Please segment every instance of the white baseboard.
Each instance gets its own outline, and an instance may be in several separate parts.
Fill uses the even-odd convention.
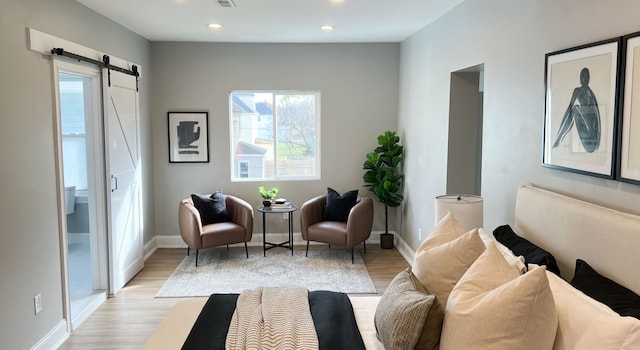
[[[145,261],[155,252],[158,247],[157,244],[157,240],[155,236],[154,237],[144,244],[143,250],[144,260]]]
[[[145,245],[145,258],[158,248],[186,248],[187,246],[180,235],[157,235],[147,242]],[[268,233],[266,239],[270,242],[279,242],[287,240],[287,233],[283,232],[281,233]],[[261,246],[263,241],[263,235],[260,233],[254,233],[251,241],[246,243],[250,246]],[[383,231],[374,231],[366,242],[370,244],[373,243],[379,243],[380,241],[379,235]],[[306,241],[302,239],[300,232],[293,233],[294,245],[306,245]],[[312,242],[309,244],[323,244],[316,242]]]
[[[63,319],[49,332],[37,343],[30,350],[42,350],[57,349],[68,339],[69,335],[67,329],[67,325],[66,320]]]
[[[157,248],[186,248],[187,246],[182,239],[183,238],[179,235],[156,235],[154,238]]]
[[[414,259],[415,253],[415,251],[411,249],[409,245],[404,241],[400,235],[396,235],[396,248],[409,264],[410,265],[412,265]]]
[[[183,238],[179,235],[157,235],[147,242],[144,247],[145,255],[145,261],[157,248],[188,248],[182,239]],[[412,264],[415,253],[399,234],[395,234],[395,239],[394,246],[407,261]],[[287,240],[287,233],[284,232],[280,233],[267,233],[267,241],[272,242],[282,242]],[[247,244],[250,246],[262,246],[263,236],[261,233],[254,233],[252,240]],[[366,242],[368,244],[380,244],[380,231],[374,231]],[[306,245],[306,241],[302,239],[300,231],[293,234],[294,241],[294,245]],[[317,242],[310,242],[310,244],[324,244]]]
[[[82,308],[82,312],[74,317],[72,319],[72,329],[76,330],[86,319],[106,301],[107,297],[106,291],[90,296],[91,300],[88,305]],[[73,301],[72,306],[73,308]]]

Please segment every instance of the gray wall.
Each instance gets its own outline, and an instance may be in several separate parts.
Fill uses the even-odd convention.
[[[362,182],[364,155],[377,147],[377,136],[387,130],[395,130],[397,124],[399,53],[399,43],[361,44],[250,44],[153,42],[152,47],[153,85],[151,106],[153,131],[156,231],[158,235],[179,235],[177,220],[178,201],[192,193],[209,193],[221,187],[225,193],[241,196],[255,207],[261,204],[257,186],[279,186],[280,195],[299,205],[305,200],[326,192],[327,185],[341,192],[354,189],[368,193]],[[230,91],[249,89],[316,89],[321,91],[321,180],[311,181],[269,182],[265,181],[243,182],[230,182],[229,110],[228,97]],[[168,163],[167,126],[168,111],[209,111],[210,162],[203,164]],[[269,232],[286,232],[286,222],[272,214],[267,224]],[[384,208],[376,201],[376,221],[374,229],[384,229]],[[256,216],[254,232],[262,232],[261,220]],[[294,214],[294,230],[299,233],[299,216]]]
[[[27,349],[32,347],[59,323],[63,316],[57,201],[56,172],[54,157],[54,105],[51,61],[40,54],[28,50],[27,31],[29,27],[141,64],[142,73],[140,101],[142,121],[143,176],[146,180],[143,194],[146,203],[152,202],[151,183],[148,179],[151,164],[148,102],[150,78],[144,74],[150,67],[149,42],[72,0],[3,0],[0,5],[0,46],[2,50],[0,61],[0,158],[2,162],[0,198],[0,221],[2,225],[0,251],[0,313],[5,319],[0,329],[0,337],[3,349]],[[149,240],[154,229],[150,210],[144,211],[145,240]],[[42,292],[43,311],[36,316],[33,311],[33,296]]]
[[[484,63],[484,106],[482,184],[481,192],[485,203],[485,226],[489,231],[504,223],[513,224],[515,195],[520,183],[529,183],[634,213],[640,212],[640,187],[541,167],[542,120],[544,113],[544,61],[545,53],[622,35],[640,30],[640,2],[633,0],[604,1],[600,0],[537,0],[533,1],[479,0],[463,2],[448,14],[404,41],[401,46],[399,132],[404,135],[407,158],[405,163],[407,200],[404,215],[403,238],[415,249],[419,244],[418,230],[422,228],[423,236],[434,227],[434,197],[445,193],[446,185],[449,86],[451,72]]]

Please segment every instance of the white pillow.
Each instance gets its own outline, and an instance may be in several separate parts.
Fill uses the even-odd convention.
[[[593,349],[604,350],[614,349],[619,350],[640,349],[640,320],[632,317],[626,317],[620,316],[605,305],[589,297],[566,282],[551,272],[547,272],[547,276],[558,314],[558,329],[553,350]]]
[[[517,256],[507,247],[493,237],[493,235],[489,235],[483,228],[477,228],[480,236],[486,246],[493,242],[501,253],[507,262],[512,266],[518,270],[520,274],[526,273],[526,269],[525,260],[523,256]]]
[[[554,302],[544,268],[540,267],[521,275],[507,263],[494,243],[490,243],[485,251],[471,266],[452,290],[446,306],[440,345],[441,350],[477,349],[528,350],[551,349],[555,338],[557,327],[557,319]]]

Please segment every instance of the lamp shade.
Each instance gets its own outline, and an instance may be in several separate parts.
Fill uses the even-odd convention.
[[[483,201],[482,197],[474,195],[442,195],[435,198],[435,223],[437,223],[450,212],[459,224],[463,226],[467,231],[477,227],[482,227],[483,223]]]

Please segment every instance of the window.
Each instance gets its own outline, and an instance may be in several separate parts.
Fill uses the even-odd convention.
[[[242,178],[249,178],[249,162],[247,161],[240,161],[238,162],[239,166],[239,177]]]
[[[320,93],[316,91],[232,91],[229,100],[230,107],[231,175],[232,181],[271,180],[303,180],[320,178],[320,154],[319,150],[320,116]]]
[[[87,171],[87,156],[85,128],[85,114],[91,113],[85,101],[90,91],[90,78],[59,71],[59,98],[61,118],[62,145],[64,161],[64,186],[75,186],[77,191],[86,191],[88,188]]]

